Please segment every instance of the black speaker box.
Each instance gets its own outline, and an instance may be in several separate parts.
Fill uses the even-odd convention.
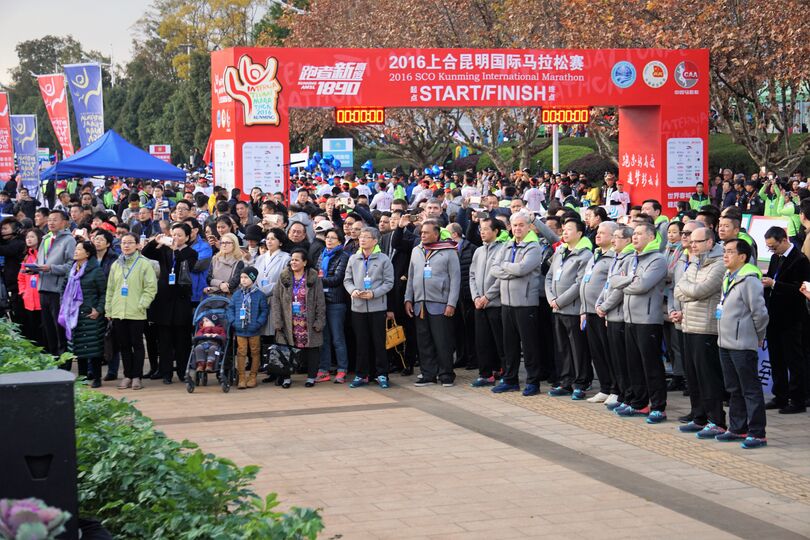
[[[74,403],[74,374],[61,370],[42,371],[0,375],[0,498],[10,498],[19,499],[33,497],[40,499],[49,505],[70,512],[72,517],[67,525],[67,532],[59,538],[74,539],[78,537],[77,521],[78,507]]]

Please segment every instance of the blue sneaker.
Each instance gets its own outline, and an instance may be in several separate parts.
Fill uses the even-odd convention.
[[[738,434],[734,433],[728,430],[723,433],[716,436],[715,440],[719,442],[728,442],[743,441],[747,438],[747,434]]]
[[[574,389],[572,394],[571,399],[576,401],[583,400],[586,398],[586,394],[584,390],[580,389]]]
[[[494,393],[498,393],[513,392],[520,391],[520,384],[509,384],[502,381],[497,385],[490,390]]]
[[[478,377],[471,384],[471,386],[476,388],[480,387],[493,386],[495,385],[495,379],[493,375],[488,378]]]
[[[693,420],[684,425],[679,426],[679,431],[683,433],[697,433],[703,430],[706,426],[702,424],[697,423]]]
[[[628,406],[620,411],[617,410],[616,414],[623,417],[646,416],[650,415],[650,410],[648,406],[641,409],[636,409],[631,406]]]
[[[700,431],[696,433],[696,437],[700,439],[714,439],[716,436],[726,432],[724,428],[718,426],[710,422]]]
[[[367,378],[356,376],[351,382],[349,385],[350,388],[357,388],[368,384],[368,378]]]
[[[758,438],[749,436],[742,442],[741,447],[744,449],[754,449],[763,447],[767,445],[767,438]]]
[[[568,396],[572,394],[572,392],[560,386],[552,388],[548,393],[549,396],[555,397]]]
[[[540,389],[539,385],[533,384],[527,384],[525,387],[524,392],[523,390],[522,395],[527,397],[537,395],[540,393]]]
[[[376,381],[381,389],[388,389],[390,386],[387,375],[386,376],[381,375],[376,378]]]
[[[610,406],[606,405],[607,408],[615,413],[617,413],[621,410],[630,406],[622,402],[618,402],[615,404],[610,405]]]
[[[666,412],[662,411],[651,411],[646,419],[646,423],[651,424],[658,424],[663,422],[667,420]]]

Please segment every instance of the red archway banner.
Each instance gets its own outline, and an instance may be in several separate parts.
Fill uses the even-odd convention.
[[[216,182],[226,186],[286,192],[289,156],[289,110],[295,108],[371,106],[388,108],[475,107],[547,107],[619,106],[619,144],[620,178],[635,201],[654,197],[673,210],[676,201],[688,197],[697,181],[704,181],[707,175],[709,99],[709,50],[620,49],[594,50],[401,49],[333,49],[237,48],[212,52],[212,135]]]

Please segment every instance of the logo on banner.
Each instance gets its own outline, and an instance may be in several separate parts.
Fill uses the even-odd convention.
[[[686,89],[691,88],[696,85],[699,79],[699,72],[697,67],[693,62],[687,61],[683,61],[676,66],[674,73],[674,79],[679,86]]]
[[[18,148],[23,152],[27,152],[33,150],[28,147],[29,143],[33,143],[33,149],[36,150],[36,142],[34,142],[36,138],[36,131],[32,131],[26,133],[29,129],[29,124],[25,120],[17,118],[12,124],[12,126],[17,136]]]
[[[64,66],[65,74],[67,78],[76,115],[79,138],[82,146],[86,146],[97,140],[104,132],[104,122],[101,68],[99,64],[77,64]]]
[[[280,121],[278,110],[278,97],[282,88],[276,77],[278,65],[277,60],[273,57],[268,57],[266,65],[254,63],[250,57],[246,54],[239,59],[238,67],[228,66],[224,73],[226,92],[234,99],[242,103],[244,110],[244,125],[279,125]]]
[[[325,66],[303,65],[300,73],[298,84],[302,91],[315,90],[316,95],[332,95],[353,96],[357,95],[366,72],[367,62],[338,62],[331,66]]]
[[[614,65],[611,71],[611,79],[616,86],[623,89],[632,86],[636,80],[637,75],[636,70],[633,64],[627,61],[620,61]]]
[[[55,75],[50,75],[38,76],[38,81],[40,89],[52,126],[65,157],[69,157],[74,154],[70,134],[69,110],[66,98],[66,89],[64,76],[60,74]]]
[[[650,88],[659,88],[665,84],[668,78],[668,71],[665,65],[659,61],[650,61],[645,67],[643,71],[643,80]]]
[[[39,179],[39,174],[37,124],[37,117],[33,115],[10,115],[13,149],[16,154],[20,177],[24,186],[29,188],[36,187]]]

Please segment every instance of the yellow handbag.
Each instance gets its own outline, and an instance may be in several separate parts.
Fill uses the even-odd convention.
[[[386,326],[386,340],[385,345],[386,349],[392,349],[405,342],[406,338],[405,337],[404,328],[400,325],[397,324],[395,320],[388,319]]]

